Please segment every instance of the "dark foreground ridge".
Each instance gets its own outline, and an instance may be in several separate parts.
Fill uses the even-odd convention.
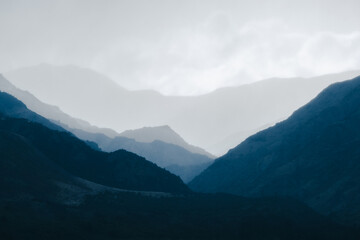
[[[226,192],[251,197],[274,196],[289,196],[304,202],[321,213],[329,216],[338,221],[351,225],[360,225],[360,77],[351,80],[331,85],[322,92],[312,101],[295,112],[286,120],[270,128],[252,136],[218,160],[190,183],[192,189],[205,192]]]
[[[50,129],[38,123],[32,122],[28,119],[12,118],[8,116],[0,115],[0,239],[261,239],[358,239],[360,233],[352,228],[340,225],[317,213],[302,203],[288,198],[270,198],[252,199],[223,194],[204,194],[192,193],[179,178],[134,154],[122,150],[111,153],[106,153],[92,149],[88,145],[67,132]]]

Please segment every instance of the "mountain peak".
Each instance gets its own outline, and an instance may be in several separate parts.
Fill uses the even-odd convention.
[[[160,126],[138,128],[140,129],[127,130],[121,133],[120,136],[130,138],[135,140],[138,142],[145,142],[149,143],[157,140],[160,141],[180,146],[193,153],[205,155],[211,158],[215,157],[204,150],[198,147],[189,144],[177,133],[168,125],[162,125]]]

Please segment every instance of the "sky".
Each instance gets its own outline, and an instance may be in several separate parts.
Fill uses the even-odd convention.
[[[5,72],[28,66],[46,63],[57,65],[75,65],[95,70],[109,77],[121,86],[131,90],[152,89],[167,95],[195,95],[207,93],[222,87],[239,85],[273,77],[308,77],[330,73],[360,69],[360,0],[303,0],[299,1],[281,0],[244,0],[240,1],[224,0],[60,0],[0,0],[0,72]]]

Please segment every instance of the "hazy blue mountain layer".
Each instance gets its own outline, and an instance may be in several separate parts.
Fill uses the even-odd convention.
[[[91,125],[86,121],[74,118],[63,112],[56,106],[53,106],[40,101],[34,96],[30,92],[22,90],[16,87],[0,74],[0,91],[6,92],[15,97],[25,104],[30,110],[54,122],[58,125],[65,126],[69,126],[75,129],[81,129],[88,132],[93,133],[102,133],[109,137],[113,137],[119,134],[113,130],[106,128],[99,128]]]
[[[2,113],[2,115],[8,116],[16,118],[22,118],[26,119],[30,121],[39,123],[47,127],[52,129],[61,131],[65,131],[64,129],[45,118],[27,109],[26,105],[7,93],[3,92],[0,91],[0,113]]]
[[[0,75],[0,89],[14,95],[21,100],[25,101],[26,105],[40,114],[44,114],[56,124],[54,124],[26,108],[23,103],[19,103],[20,108],[15,111],[17,115],[13,112],[11,116],[25,117],[32,121],[40,121],[40,123],[59,129],[58,125],[71,132],[76,136],[83,140],[87,141],[88,144],[95,149],[100,150],[96,144],[100,146],[103,151],[113,151],[123,149],[133,152],[169,170],[173,173],[181,177],[184,181],[188,182],[197,175],[211,163],[213,156],[202,149],[191,145],[187,143],[175,132],[169,126],[154,127],[150,127],[128,131],[119,134],[109,129],[98,128],[78,119],[73,118],[66,114],[56,107],[45,104],[40,101],[28,92],[23,91],[17,88]],[[161,140],[161,144],[151,142]],[[136,141],[129,138],[134,138],[138,141]],[[121,136],[128,136],[127,138]]]
[[[147,142],[160,141],[180,146],[190,152],[198,154],[204,155],[210,158],[216,158],[204,150],[198,147],[189,144],[177,133],[167,125],[162,126],[154,127],[144,127],[139,129],[127,130],[121,133],[120,136],[130,138],[135,140],[138,142]]]
[[[136,155],[123,150],[107,153],[95,150],[68,132],[50,129],[40,123],[25,119],[8,117],[14,114],[33,114],[24,104],[6,93],[0,93],[1,100],[0,117],[0,233],[1,239],[182,239],[325,239],[356,239],[360,236],[358,230],[337,224],[315,212],[302,203],[289,198],[275,198],[249,199],[229,195],[192,193],[179,178]]]
[[[139,142],[129,138],[119,136],[114,138],[110,138],[100,133],[96,134],[74,129],[68,129],[80,138],[88,140],[97,143],[102,150],[107,152],[111,152],[122,149],[135,153],[160,166],[181,177],[184,182],[188,182],[203,171],[208,166],[212,163],[213,159],[204,155],[193,153],[177,145],[157,140],[150,142]]]
[[[44,118],[32,112],[21,102],[7,93],[0,92],[0,113],[2,117],[0,121],[0,130],[19,135],[24,138],[35,148],[48,158],[70,173],[85,179],[98,183],[119,188],[138,190],[167,191],[183,192],[189,191],[179,178],[143,158],[124,150],[120,150],[110,153],[106,153],[95,150],[85,143]],[[26,119],[18,118],[6,118],[9,117],[26,117]],[[50,126],[52,129],[45,127]]]
[[[64,112],[74,117],[86,120],[97,126],[105,126],[120,132],[130,129],[137,129],[147,126],[159,126],[168,125],[178,133],[189,143],[202,148],[218,156],[225,154],[229,149],[235,147],[243,138],[252,135],[253,131],[261,128],[266,125],[275,123],[288,117],[297,109],[315,97],[319,92],[332,83],[357,76],[360,71],[355,71],[310,78],[291,78],[285,79],[277,78],[265,80],[250,84],[220,89],[208,94],[199,96],[183,97],[165,96],[153,91],[129,91],[119,86],[109,78],[89,69],[72,66],[55,66],[44,64],[6,72],[4,76],[17,87],[30,92],[43,102],[60,107]],[[240,132],[238,136],[233,135]]]

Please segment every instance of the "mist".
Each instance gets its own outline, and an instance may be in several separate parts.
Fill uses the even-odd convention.
[[[0,28],[2,35],[0,42],[0,72],[6,72],[24,67],[46,63],[54,65],[66,65],[70,64],[94,70],[108,77],[120,86],[130,90],[152,89],[166,95],[196,95],[208,93],[222,87],[235,86],[274,77],[311,77],[325,74],[360,69],[360,17],[357,11],[360,7],[360,3],[355,0],[337,1],[286,1],[282,0],[268,1],[147,1],[140,0],[132,1],[56,1],[52,0],[20,1],[3,0],[0,4]]]
[[[52,239],[56,240],[101,239],[267,239],[292,240],[315,239],[322,240],[360,239],[360,0],[75,0],[0,0],[0,239]]]

